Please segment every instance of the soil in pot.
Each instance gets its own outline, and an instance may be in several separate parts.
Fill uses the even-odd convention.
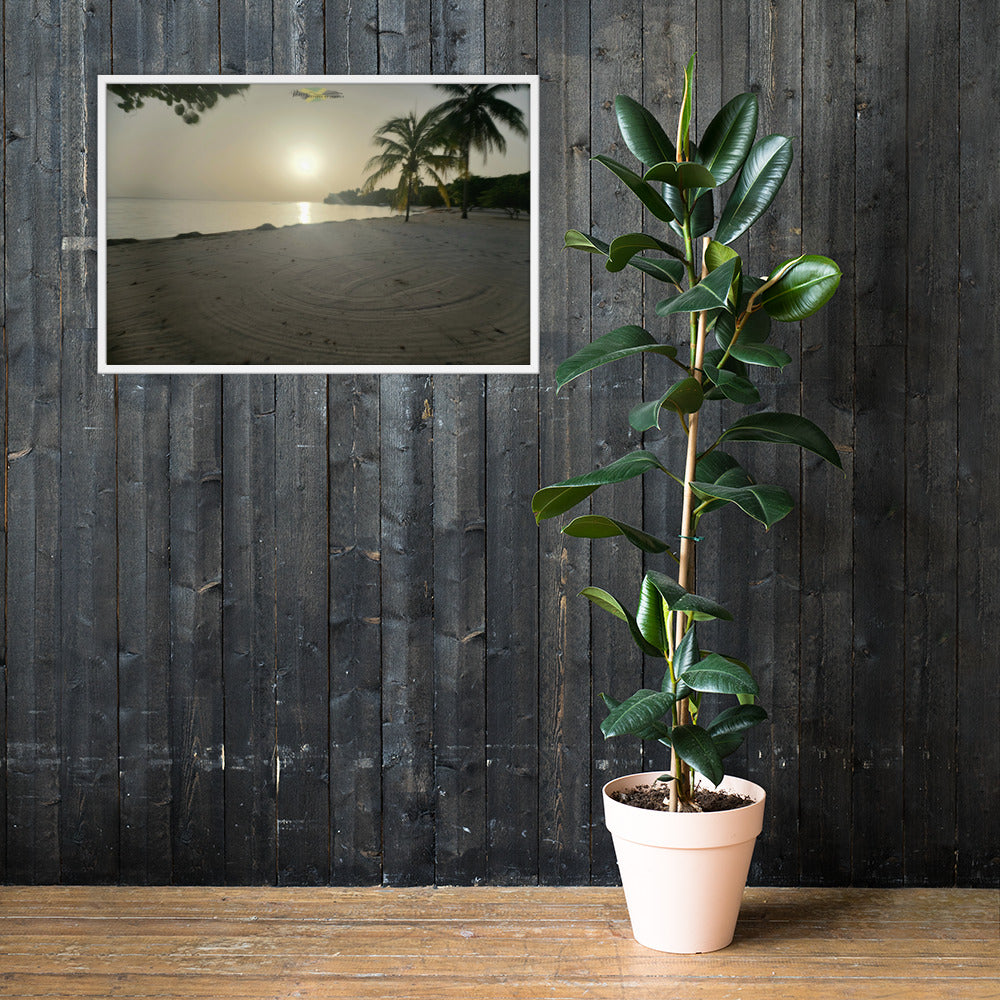
[[[714,812],[740,808],[751,804],[754,800],[748,796],[698,787],[694,789],[693,803],[682,803],[679,812]],[[623,804],[650,810],[669,812],[669,797],[666,791],[667,785],[647,784],[609,792],[610,797]]]

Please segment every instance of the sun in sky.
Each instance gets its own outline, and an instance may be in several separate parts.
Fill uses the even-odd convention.
[[[312,176],[316,174],[318,167],[318,160],[315,154],[308,151],[298,151],[293,154],[292,160],[293,168],[298,175],[305,177]]]

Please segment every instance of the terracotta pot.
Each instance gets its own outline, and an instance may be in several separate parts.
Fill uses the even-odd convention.
[[[708,813],[671,813],[648,810],[619,803],[610,797],[609,792],[655,782],[662,770],[618,777],[604,786],[605,819],[613,838],[634,937],[647,948],[674,953],[702,953],[722,949],[732,941],[755,842],[762,829],[765,793],[760,786],[740,778],[726,777],[718,789],[751,797],[755,800],[744,808]]]

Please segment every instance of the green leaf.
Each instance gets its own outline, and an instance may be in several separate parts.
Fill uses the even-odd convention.
[[[715,717],[707,728],[709,733],[714,737],[741,732],[762,722],[767,719],[767,713],[762,707],[755,705],[737,705],[725,710]]]
[[[635,735],[642,739],[656,739],[666,743],[669,747],[669,735],[670,727],[663,723],[657,721],[652,723],[644,730],[635,732]],[[610,712],[618,707],[622,703],[603,693],[600,696]]]
[[[751,147],[757,129],[758,103],[755,94],[745,93],[733,98],[718,112],[706,129],[700,143],[700,156],[703,163],[709,168],[720,185],[733,177],[743,164]]]
[[[723,264],[732,259],[739,256],[737,252],[731,248],[714,240],[710,240],[705,253],[705,262],[710,272],[713,271]]]
[[[564,240],[564,248],[573,248],[580,249],[590,253],[608,255],[609,245],[598,239],[588,236],[577,230],[570,230],[566,232]]]
[[[722,264],[710,273],[696,285],[669,302],[662,314],[689,312],[698,312],[706,310],[727,308],[729,292],[735,278],[740,258],[736,257]]]
[[[685,272],[684,265],[680,260],[651,259],[639,256],[633,256],[629,262],[631,266],[649,275],[659,281],[679,285],[683,278]]]
[[[680,414],[695,413],[701,406],[704,396],[701,385],[694,377],[689,377],[672,384],[659,399],[639,404],[633,408],[629,415],[630,426],[641,432],[659,427],[659,415],[662,407],[669,407]]]
[[[585,499],[601,486],[621,482],[640,475],[653,468],[666,471],[659,461],[649,452],[640,450],[625,455],[603,468],[543,488],[534,494],[532,508],[537,522],[563,513]]]
[[[693,91],[693,77],[695,56],[692,55],[685,69],[684,88],[681,110],[679,115],[677,145],[677,159],[683,160],[690,159],[689,140],[690,121],[692,114],[694,96]]]
[[[792,160],[792,150],[791,139],[778,135],[768,135],[754,145],[746,159],[738,180],[722,213],[716,235],[717,241],[729,244],[741,235],[767,210],[784,181]]]
[[[677,582],[657,571],[649,571],[644,578],[644,586],[647,580],[658,591],[670,610],[692,613],[695,620],[709,620],[713,619],[732,620],[732,615],[715,602],[691,593],[682,587]]]
[[[743,732],[720,735],[712,735],[712,741],[719,755],[719,757],[723,759],[737,750],[742,745],[745,735]]]
[[[675,694],[678,699],[685,698],[691,694],[691,690],[683,680],[683,676],[690,667],[701,660],[702,655],[697,642],[696,628],[693,624],[685,633],[683,638],[676,648],[673,660],[673,670],[678,683]],[[666,679],[669,680],[669,671]]]
[[[736,505],[753,518],[764,524],[767,529],[787,515],[793,509],[793,500],[787,492],[779,486],[755,485],[735,488],[722,485],[691,482],[691,488],[702,499],[719,499]]]
[[[628,624],[631,635],[637,646],[647,655],[658,657],[662,657],[664,651],[648,642],[639,628],[635,617],[608,592],[596,587],[588,587],[583,589],[578,596],[583,596],[599,607]]]
[[[676,156],[673,143],[667,135],[656,118],[640,104],[631,98],[623,95],[618,95],[615,100],[615,108],[620,131],[628,148],[642,164],[651,164],[674,160]]]
[[[731,373],[745,379],[748,378],[747,368],[741,361],[729,356],[720,370]],[[724,353],[721,349],[715,348],[705,352],[703,363],[703,371],[709,367],[713,367],[718,369]],[[704,387],[706,399],[719,399],[726,397],[710,380]],[[719,311],[716,315],[721,319],[728,317],[729,313]]]
[[[640,632],[648,643],[662,652],[666,652],[669,646],[666,622],[663,603],[659,593],[646,576],[642,582],[640,590],[640,599],[636,614],[636,619]]]
[[[734,401],[745,404],[752,404],[760,401],[760,394],[756,387],[746,378],[725,370],[721,370],[714,366],[706,363],[702,366],[705,374],[724,396]]]
[[[676,357],[677,349],[670,345],[659,344],[644,328],[633,325],[627,325],[613,330],[587,345],[559,365],[556,372],[556,382],[559,389],[577,377],[605,364],[642,353],[653,353],[669,357]]]
[[[841,278],[841,271],[834,261],[824,256],[805,255],[773,285],[765,289],[761,294],[760,299],[767,313],[777,320],[792,322],[806,318],[819,310],[835,293]]]
[[[711,782],[715,787],[724,779],[723,765],[712,738],[706,730],[697,725],[687,724],[673,727],[670,735],[671,743],[678,756]]]
[[[674,215],[662,197],[638,175],[613,159],[602,155],[596,155],[593,159],[610,169],[640,200],[649,211],[660,221],[669,222],[674,219]]]
[[[712,653],[687,670],[684,676],[685,683],[694,690],[708,693],[735,694],[759,694],[759,688],[757,683],[746,669],[732,662],[719,654]]]
[[[696,467],[696,481],[733,487],[752,486],[752,480],[735,459],[720,450],[715,450],[698,461]],[[728,505],[726,500],[715,500],[702,507],[702,515],[716,509]]]
[[[697,196],[691,214],[691,237],[695,239],[711,231],[715,224],[714,200],[712,190],[707,190]]]
[[[732,348],[730,356],[747,364],[769,367],[782,368],[791,363],[792,359],[784,350],[768,344],[756,344],[742,343],[742,336]]]
[[[641,689],[612,709],[600,725],[605,738],[629,734],[646,738],[645,733],[671,709],[674,702],[673,696],[667,693],[645,689]],[[663,730],[665,736],[667,729],[664,725]]]
[[[666,243],[646,234],[640,233],[630,233],[615,238],[609,246],[609,254],[606,268],[611,271],[620,271],[628,264],[635,255],[645,250],[660,250],[673,256],[683,258],[682,252]]]
[[[687,161],[677,162],[671,162],[667,161],[656,164],[647,170],[643,176],[646,181],[657,181],[679,189],[712,188],[716,186],[717,182],[711,171],[701,164]]]
[[[669,544],[633,525],[612,518],[596,515],[584,515],[574,519],[562,529],[562,533],[575,537],[600,538],[623,536],[633,545],[643,551],[654,554],[667,553],[674,556]]]
[[[728,438],[732,440],[793,444],[815,453],[838,468],[843,468],[835,446],[822,430],[808,419],[797,414],[768,412],[762,412],[743,417],[735,422],[720,435],[719,441]]]
[[[734,349],[743,345],[758,345],[766,342],[771,330],[771,319],[764,310],[758,310],[747,317],[741,330]],[[736,317],[731,313],[720,314],[714,329],[715,340],[724,349],[729,347],[735,332]]]

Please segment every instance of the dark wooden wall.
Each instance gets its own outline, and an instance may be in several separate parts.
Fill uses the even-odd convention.
[[[770,534],[731,517],[724,544],[706,543],[699,585],[737,613],[726,642],[758,669],[772,724],[757,730],[731,769],[766,785],[771,806],[751,877],[756,883],[998,884],[1000,505],[997,302],[1000,20],[992,0],[800,0],[565,0],[10,0],[4,4],[4,353],[6,430],[0,876],[10,882],[249,883],[588,883],[617,877],[599,806],[601,782],[644,763],[636,747],[601,740],[595,695],[641,681],[642,662],[614,622],[573,595],[589,582],[632,595],[641,566],[633,551],[536,530],[527,505],[536,486],[613,459],[632,446],[623,414],[644,388],[639,364],[608,370],[556,397],[553,364],[587,341],[624,322],[659,323],[633,275],[610,275],[585,255],[559,251],[567,226],[613,235],[642,222],[607,172],[592,171],[587,159],[618,142],[611,100],[623,91],[673,119],[684,62],[697,49],[702,113],[748,87],[760,94],[763,129],[793,135],[797,160],[780,200],[748,248],[759,270],[803,247],[835,256],[845,276],[834,303],[784,342],[796,360],[765,400],[826,426],[845,457],[846,479],[781,449],[760,451],[762,470],[797,493],[803,504]],[[95,375],[96,74],[107,73],[537,73],[541,76],[542,377],[102,377]],[[659,495],[619,487],[601,510],[674,534]]]

